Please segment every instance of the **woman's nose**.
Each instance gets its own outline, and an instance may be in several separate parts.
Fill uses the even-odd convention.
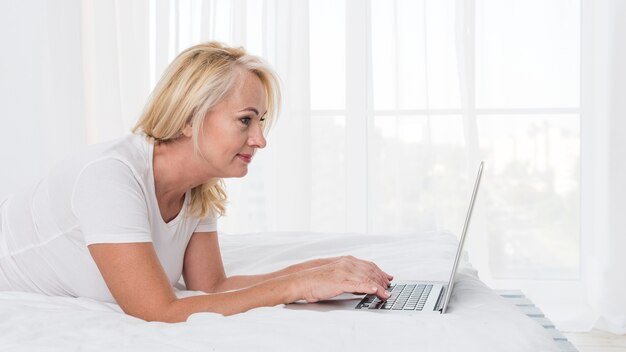
[[[256,126],[251,133],[250,137],[248,142],[250,146],[255,147],[260,149],[265,147],[267,143],[265,138],[263,134],[263,130],[260,124],[257,124]]]

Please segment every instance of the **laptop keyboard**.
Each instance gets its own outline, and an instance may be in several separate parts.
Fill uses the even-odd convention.
[[[433,286],[432,284],[418,284],[416,285],[394,285],[388,288],[388,290],[392,295],[385,301],[381,300],[374,295],[369,294],[364,297],[354,309],[369,309],[392,310],[401,310],[422,311]]]

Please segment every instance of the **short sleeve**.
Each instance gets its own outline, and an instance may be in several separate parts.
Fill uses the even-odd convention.
[[[142,185],[129,166],[120,160],[111,158],[94,161],[86,166],[77,178],[72,196],[72,209],[85,239],[87,245],[97,243],[121,243],[148,242],[152,241],[147,201]]]
[[[200,220],[194,231],[195,232],[213,232],[217,231],[217,220],[215,217],[209,216]]]

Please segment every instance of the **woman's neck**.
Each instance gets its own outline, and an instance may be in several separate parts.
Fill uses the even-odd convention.
[[[193,166],[194,158],[193,145],[190,140],[182,139],[165,142],[155,142],[153,157],[153,166],[155,189],[156,196],[162,217],[167,222],[175,217],[181,210],[184,200],[187,191],[205,182],[197,172],[198,168]]]

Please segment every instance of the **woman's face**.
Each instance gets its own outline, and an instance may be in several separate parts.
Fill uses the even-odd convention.
[[[266,142],[262,130],[264,115],[266,111],[266,96],[264,88],[259,78],[253,73],[246,71],[228,98],[217,105],[206,115],[199,142],[201,156],[207,164],[208,169],[212,177],[241,177],[247,174],[248,166],[258,148],[265,148]]]

